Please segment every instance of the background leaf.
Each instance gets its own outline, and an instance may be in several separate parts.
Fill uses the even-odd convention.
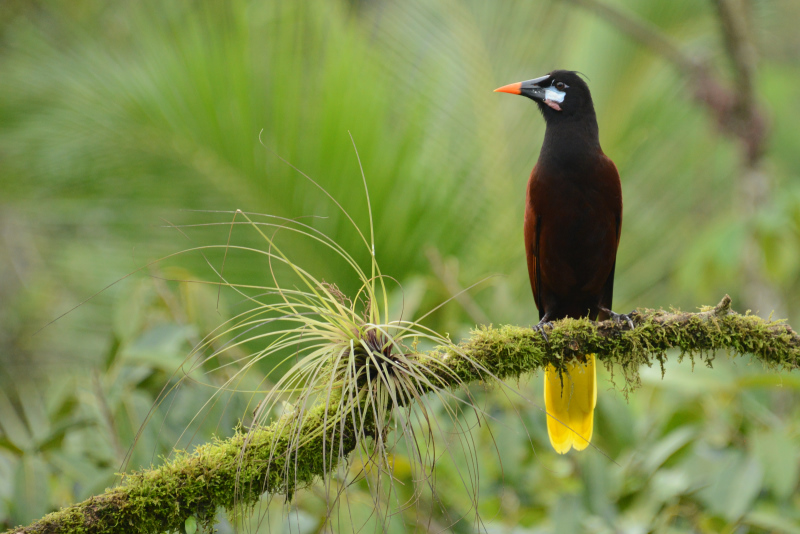
[[[604,150],[619,166],[626,204],[616,272],[614,308],[674,306],[690,310],[731,293],[735,308],[768,315],[748,292],[748,264],[772,286],[777,315],[800,323],[800,121],[797,1],[743,2],[756,59],[756,98],[768,117],[768,142],[759,169],[767,184],[764,201],[750,213],[751,192],[742,188],[743,149],[692,96],[700,81],[682,75],[661,55],[631,39],[607,20],[570,2],[486,2],[479,0],[315,0],[247,2],[9,2],[0,3],[0,376],[0,529],[18,524],[112,486],[117,472],[155,463],[175,447],[188,448],[250,422],[273,362],[264,362],[215,404],[205,402],[259,347],[250,343],[230,351],[231,359],[200,364],[177,389],[170,389],[200,360],[187,358],[192,348],[247,306],[242,296],[218,289],[219,271],[233,283],[267,285],[271,266],[230,248],[222,266],[226,243],[247,247],[258,243],[243,226],[232,226],[234,209],[298,219],[334,238],[364,266],[370,261],[357,232],[326,195],[278,158],[283,157],[332,193],[363,231],[370,222],[350,133],[363,163],[374,214],[376,258],[397,284],[392,294],[391,313],[414,320],[476,282],[488,279],[427,317],[424,324],[457,339],[479,322],[531,325],[538,320],[530,294],[521,233],[525,183],[538,154],[545,126],[531,102],[492,93],[493,88],[563,67],[585,72],[592,90]],[[719,354],[712,369],[698,368],[670,353],[665,368],[643,370],[643,386],[627,399],[613,389],[612,374],[601,370],[594,445],[583,454],[558,457],[548,447],[539,377],[521,378],[519,398],[475,386],[469,393],[491,417],[480,427],[464,413],[448,431],[456,444],[468,427],[480,459],[473,496],[464,491],[460,474],[473,468],[466,457],[440,461],[435,471],[437,492],[390,518],[390,531],[602,532],[797,531],[800,409],[798,381]],[[705,0],[662,2],[609,1],[608,5],[652,26],[725,83],[735,84],[715,8]],[[325,521],[324,498],[312,491],[298,495],[295,509],[267,501],[252,518],[222,518],[219,528],[315,529]],[[275,241],[300,264],[351,296],[358,284],[344,263],[281,230]],[[366,487],[355,485],[338,529],[377,528]],[[232,341],[224,336],[212,342],[212,352]],[[410,487],[410,473],[399,468],[397,476]]]

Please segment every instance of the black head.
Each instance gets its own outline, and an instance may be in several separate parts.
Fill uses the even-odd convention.
[[[534,79],[507,85],[499,88],[494,91],[523,95],[535,101],[548,124],[584,118],[595,120],[595,113],[590,91],[587,84],[579,74],[573,71],[563,70],[554,70],[548,74]]]

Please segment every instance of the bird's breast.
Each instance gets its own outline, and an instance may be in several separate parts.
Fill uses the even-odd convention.
[[[535,220],[539,226],[536,230],[538,237],[538,263],[544,288],[557,294],[566,295],[591,294],[601,291],[614,265],[618,240],[618,228],[621,216],[621,195],[618,185],[610,184],[600,176],[587,176],[567,177],[534,172],[529,183],[526,219]]]

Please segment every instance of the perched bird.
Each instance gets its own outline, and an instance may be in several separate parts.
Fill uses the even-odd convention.
[[[546,130],[539,157],[528,182],[524,220],[524,235],[529,277],[540,320],[536,327],[545,337],[544,326],[557,319],[587,317],[593,320],[613,319],[630,321],[630,316],[611,312],[616,257],[622,222],[622,193],[617,167],[601,150],[595,110],[588,86],[575,71],[556,70],[544,76],[500,87],[494,91],[526,96],[536,102],[546,122]],[[562,374],[551,364],[545,370],[544,391],[548,433],[552,446],[561,455],[573,448],[583,450],[588,446],[593,434],[593,416],[597,395],[595,356],[589,353],[582,362],[567,364]]]

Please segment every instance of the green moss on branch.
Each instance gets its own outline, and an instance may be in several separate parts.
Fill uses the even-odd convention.
[[[126,475],[121,485],[93,498],[53,513],[27,527],[19,527],[11,533],[155,533],[180,530],[190,515],[209,526],[218,507],[253,506],[264,493],[290,495],[332,470],[338,457],[345,457],[357,446],[352,420],[323,431],[326,409],[320,405],[304,412],[287,414],[268,426],[198,447],[192,454],[180,453],[161,467]],[[733,355],[751,354],[772,369],[790,370],[798,368],[800,337],[787,325],[733,312],[727,295],[716,307],[693,313],[640,310],[634,315],[635,329],[611,321],[596,323],[586,320],[561,320],[547,331],[549,342],[532,329],[511,326],[479,328],[461,345],[411,357],[426,361],[426,368],[438,370],[431,379],[442,386],[454,387],[470,381],[516,378],[550,364],[559,367],[590,352],[611,369],[622,371],[625,392],[639,384],[638,369],[643,365],[663,364],[668,349],[679,349],[680,355],[710,363],[716,350],[724,349]],[[327,413],[328,421],[336,414]],[[336,449],[331,457],[331,443]]]
[[[515,378],[549,364],[561,368],[568,362],[591,352],[612,371],[621,370],[625,381],[622,389],[627,392],[639,385],[639,368],[657,363],[663,368],[667,350],[680,350],[679,360],[688,356],[694,363],[698,358],[709,365],[717,350],[726,350],[733,356],[751,354],[770,369],[795,370],[800,360],[800,336],[789,326],[779,321],[769,321],[753,315],[742,315],[732,311],[730,298],[726,295],[718,305],[696,313],[643,309],[638,310],[631,316],[636,326],[632,331],[627,324],[608,321],[597,323],[584,319],[567,319],[557,322],[552,329],[546,329],[548,341],[531,329],[512,326],[493,328],[482,327],[472,333],[471,338],[460,345],[458,350],[482,365],[482,370],[452,349],[429,355],[439,361],[464,382],[485,379],[488,372],[500,379]]]
[[[355,434],[346,428],[328,428],[323,446],[324,406],[320,405],[301,413],[297,411],[284,415],[269,426],[244,433],[239,431],[229,440],[219,440],[197,447],[192,454],[177,452],[171,460],[159,467],[126,475],[119,486],[79,503],[48,515],[27,527],[15,529],[9,532],[30,533],[155,533],[181,531],[186,519],[194,515],[209,531],[218,507],[233,510],[236,506],[248,508],[257,502],[263,493],[273,493],[291,496],[294,491],[309,485],[322,473],[331,471],[331,446],[335,449],[333,458],[348,455],[356,445]]]

